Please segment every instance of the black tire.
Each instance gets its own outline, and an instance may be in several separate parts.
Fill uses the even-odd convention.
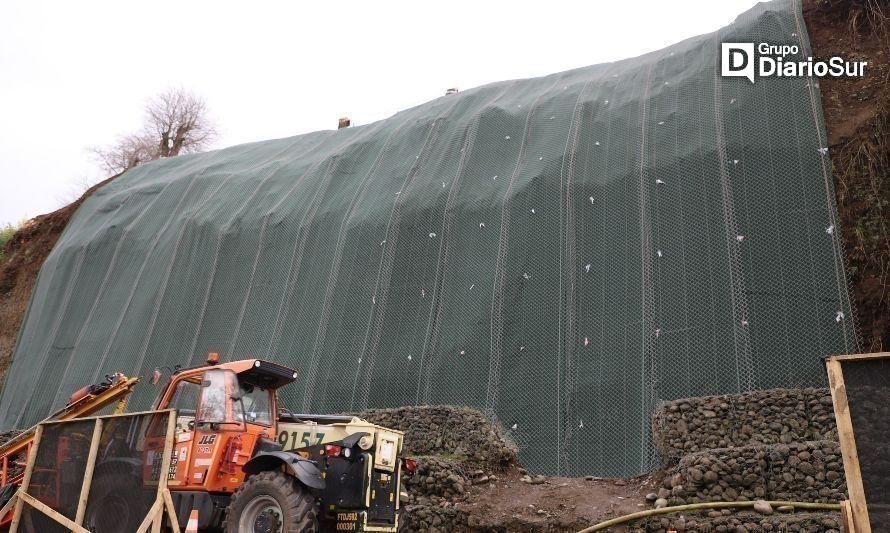
[[[293,478],[280,471],[266,471],[251,477],[234,492],[227,509],[224,530],[228,533],[314,533],[318,532],[317,508],[315,500],[306,488]]]
[[[99,533],[112,533],[124,531],[136,531],[148,509],[144,506],[143,492],[136,479],[131,475],[106,473],[97,477],[92,481],[87,512],[84,521],[84,527],[92,532]]]

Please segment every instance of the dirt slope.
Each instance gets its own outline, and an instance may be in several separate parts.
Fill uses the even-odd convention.
[[[91,193],[114,178],[112,177],[90,188],[76,201],[54,212],[39,216],[26,222],[5,245],[0,264],[0,390],[5,380],[5,376],[10,364],[15,343],[39,269],[58,239],[74,212]]]
[[[851,60],[868,61],[864,78],[823,78],[820,83],[830,154],[833,164],[842,234],[847,260],[847,270],[858,315],[863,352],[890,351],[890,220],[890,70],[890,5],[884,0],[804,0],[804,15],[814,54],[819,59],[841,56]]]

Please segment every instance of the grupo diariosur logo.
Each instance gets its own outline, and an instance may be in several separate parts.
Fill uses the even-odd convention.
[[[814,61],[812,57],[803,58],[798,45],[778,45],[765,43],[731,43],[722,43],[721,56],[721,76],[745,77],[754,83],[756,77],[808,77],[813,76],[822,77],[826,76],[837,77],[862,77],[867,61],[850,61],[838,56],[832,57],[825,61]]]

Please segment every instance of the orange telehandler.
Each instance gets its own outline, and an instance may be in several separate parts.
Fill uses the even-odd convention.
[[[219,363],[217,354],[209,354],[207,365],[175,370],[156,398],[154,409],[174,409],[176,419],[174,445],[167,481],[180,526],[185,528],[192,510],[197,510],[200,530],[235,532],[352,531],[398,531],[401,472],[413,474],[415,462],[400,457],[404,434],[352,416],[292,414],[278,404],[277,389],[296,380],[297,371],[259,358]],[[128,494],[153,475],[156,481],[159,471],[143,467],[161,454],[165,438],[149,428],[143,435],[126,435],[139,443],[130,447],[142,456],[130,461],[116,457],[97,460],[93,486],[104,488],[94,496],[100,503],[84,518],[84,527],[96,532],[134,531],[143,518],[128,507]],[[119,413],[138,379],[115,374],[102,383],[76,391],[69,403],[44,421],[67,420],[89,416],[116,403]],[[21,483],[36,426],[0,447],[0,508]],[[0,517],[0,527],[10,524],[11,516]],[[158,383],[163,375],[157,370],[151,382]],[[102,443],[102,449],[113,449],[114,443]]]

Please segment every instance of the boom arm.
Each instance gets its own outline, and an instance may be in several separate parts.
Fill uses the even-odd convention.
[[[97,413],[107,406],[119,402],[118,410],[122,410],[127,397],[140,378],[129,378],[117,372],[110,379],[110,383],[106,383],[93,392],[88,392],[47,417],[11,440],[0,446],[0,488],[10,483],[18,483],[23,474],[23,469],[19,462],[26,460],[38,425],[42,423],[52,421],[67,420],[89,416]]]

